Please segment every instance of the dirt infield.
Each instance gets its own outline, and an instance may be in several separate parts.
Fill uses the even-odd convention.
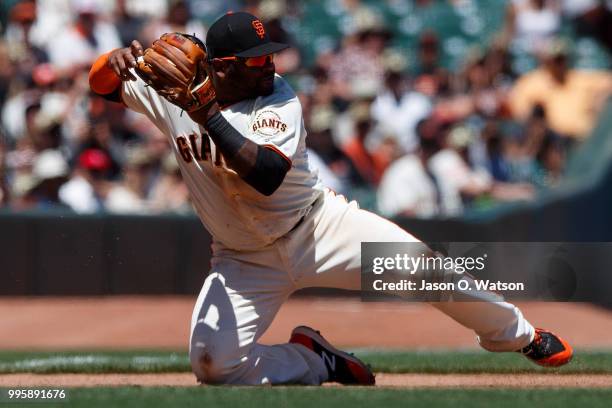
[[[190,297],[106,297],[102,298],[7,298],[0,300],[0,349],[43,350],[92,349],[165,349],[186,350],[189,333],[189,322],[194,299]],[[460,348],[477,348],[473,334],[428,305],[399,303],[365,303],[349,298],[295,298],[286,303],[262,339],[265,344],[285,342],[292,328],[300,324],[310,325],[319,329],[335,344],[347,347],[404,348],[413,349]],[[580,387],[587,388],[612,387],[612,375],[568,374],[530,374],[378,374],[377,379],[378,386],[412,388],[431,387],[488,388],[493,387],[530,388],[553,387]],[[563,334],[576,348],[612,348],[612,313],[587,304],[553,303],[526,303],[519,305],[527,317],[536,325],[553,329]],[[23,386],[85,387],[92,386],[196,386],[195,378],[189,373],[174,374],[0,374],[0,387]]]
[[[561,387],[584,388],[607,388],[612,387],[612,375],[608,374],[595,375],[527,374],[516,374],[512,375],[500,374],[387,374],[379,373],[376,378],[378,387],[417,388],[553,388]],[[168,373],[166,374],[47,374],[43,375],[33,374],[18,374],[0,375],[0,387],[17,387],[25,384],[29,387],[82,387],[105,386],[172,386],[185,387],[197,385],[194,376],[189,373]]]
[[[80,349],[110,349],[137,348],[187,350],[191,311],[195,299],[191,297],[131,297],[63,298],[0,298],[0,349],[53,350]],[[347,347],[407,348],[412,349],[459,348],[477,348],[473,333],[457,324],[429,305],[412,303],[364,303],[352,298],[296,298],[289,301],[282,307],[274,322],[261,339],[264,344],[286,342],[293,327],[304,324],[317,328],[336,345]],[[529,320],[536,325],[558,331],[577,348],[612,348],[612,312],[586,304],[568,303],[525,303],[519,305]]]

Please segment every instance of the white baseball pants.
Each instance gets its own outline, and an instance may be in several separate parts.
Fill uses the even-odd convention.
[[[327,379],[327,371],[321,359],[314,353],[301,345],[288,343],[269,346],[258,344],[258,340],[269,326],[282,304],[292,292],[305,287],[323,287],[360,290],[360,260],[361,242],[417,242],[415,238],[395,224],[372,213],[359,209],[356,203],[349,203],[342,197],[326,191],[297,228],[268,247],[254,252],[238,252],[214,244],[211,272],[205,281],[194,308],[191,324],[190,357],[193,371],[200,382],[214,384],[235,384],[248,385],[293,383],[306,384],[319,384]],[[534,329],[514,305],[504,302],[434,302],[437,308],[461,324],[474,330],[482,347],[492,351],[514,351],[527,345],[533,339]]]

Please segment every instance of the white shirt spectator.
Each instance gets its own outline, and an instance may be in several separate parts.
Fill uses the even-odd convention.
[[[441,210],[446,215],[451,216],[460,214],[463,210],[463,205],[461,192],[464,188],[483,189],[489,188],[492,182],[490,175],[485,171],[473,170],[467,165],[458,152],[452,149],[444,149],[432,156],[428,164],[429,168],[439,184],[441,199]]]
[[[49,42],[62,32],[61,31],[71,23],[72,15],[71,4],[71,0],[36,0],[37,17],[35,22],[31,28],[30,33],[31,40],[33,44],[42,48],[46,48]]]
[[[77,175],[72,178],[59,189],[59,196],[61,201],[72,208],[75,212],[85,214],[94,213],[103,209],[102,208],[100,201],[96,199],[93,186],[82,176]]]
[[[389,217],[405,214],[413,215],[422,218],[432,217],[438,213],[437,196],[435,184],[426,171],[419,157],[413,154],[409,154],[395,161],[387,170],[383,176],[377,194],[379,208],[382,214]]]
[[[141,213],[146,213],[148,208],[145,200],[141,199],[138,195],[124,186],[118,185],[111,188],[106,199],[105,204],[108,211],[110,212],[127,214],[128,213],[136,214]]]
[[[599,5],[600,1],[598,0],[562,0],[562,7],[563,13],[567,16],[571,18],[580,16],[595,8]],[[608,6],[610,9],[609,0],[608,2]]]
[[[561,12],[557,2],[549,0],[545,1],[543,6],[540,10],[534,5],[532,0],[513,0],[513,5],[515,9],[514,25],[515,29],[515,34],[514,39],[519,47],[523,50],[531,52],[540,50],[547,45],[547,41],[557,33],[561,25]]]
[[[428,116],[432,109],[432,105],[428,97],[417,92],[408,92],[404,94],[398,102],[394,95],[390,91],[387,91],[377,96],[372,105],[371,110],[372,117],[377,121],[382,134],[395,138],[400,146],[407,152],[413,152],[418,145],[418,141],[415,131],[417,123]]]
[[[130,15],[141,17],[154,18],[162,18],[166,16],[168,9],[168,0],[126,0],[126,8]]]
[[[27,106],[27,99],[34,99],[32,98],[28,98],[28,94],[25,92],[21,92],[9,98],[4,104],[1,115],[2,123],[8,134],[14,140],[22,138],[26,132],[26,122],[25,113]]]
[[[122,46],[118,33],[114,25],[98,21],[93,28],[93,35],[97,43],[95,48],[72,26],[59,34],[55,39],[49,42],[48,47],[49,58],[52,64],[61,69],[70,67],[76,65],[87,65],[92,63],[99,55]]]

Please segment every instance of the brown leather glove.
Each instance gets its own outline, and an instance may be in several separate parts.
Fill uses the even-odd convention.
[[[146,50],[143,57],[138,58],[138,64],[135,71],[148,85],[152,87],[162,96],[172,103],[190,113],[209,106],[215,101],[215,93],[212,83],[206,71],[207,60],[205,46],[197,37],[180,33],[165,33]]]

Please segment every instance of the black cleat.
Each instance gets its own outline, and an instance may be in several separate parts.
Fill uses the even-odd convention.
[[[305,326],[298,326],[292,332],[289,342],[301,344],[314,352],[321,357],[329,373],[329,381],[336,382],[347,385],[375,385],[375,379],[373,374],[368,366],[353,355],[337,349],[324,339],[319,332]]]
[[[558,336],[551,332],[543,329],[536,328],[535,336],[533,341],[529,345],[518,351],[537,364],[546,367],[558,367],[567,364],[571,359],[573,355],[573,349],[567,342]]]

